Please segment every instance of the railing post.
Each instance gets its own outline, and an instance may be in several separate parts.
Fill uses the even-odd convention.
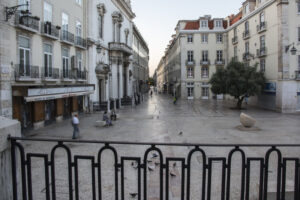
[[[18,181],[17,178],[19,174],[18,173],[20,166],[16,166],[16,158],[18,158],[15,153],[15,150],[13,146],[11,146],[11,142],[8,136],[18,137],[22,136],[21,135],[20,123],[15,120],[8,119],[0,116],[0,175],[1,173],[0,180],[0,191],[1,199],[10,200],[16,200],[19,192],[17,189],[17,185]]]

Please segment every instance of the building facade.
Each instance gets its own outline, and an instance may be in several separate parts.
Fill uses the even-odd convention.
[[[88,83],[87,49],[86,40],[86,32],[87,28],[86,19],[87,6],[86,1],[80,0],[32,0],[28,1],[22,0],[5,0],[1,2],[1,17],[0,22],[1,42],[1,115],[18,119],[21,123],[23,129],[37,128],[62,119],[70,117],[72,113],[85,112],[89,107],[89,95],[94,92],[94,86]]]
[[[164,56],[157,69],[158,88],[161,90],[167,87],[169,92],[175,94],[176,89],[171,89],[172,86],[176,85],[180,88],[177,94],[183,98],[192,99],[208,99],[213,98],[220,99],[225,98],[221,95],[215,95],[210,90],[209,80],[218,67],[225,67],[233,58],[252,66],[258,64],[258,69],[264,72],[267,79],[266,86],[262,94],[256,97],[251,97],[249,101],[251,104],[266,108],[283,112],[294,112],[300,110],[300,84],[299,80],[300,60],[299,49],[300,51],[300,2],[296,0],[283,1],[273,0],[248,0],[244,2],[238,14],[222,19],[213,19],[209,16],[205,16],[195,20],[183,20],[179,21],[176,27],[176,32],[167,48]],[[177,66],[173,60],[179,53],[180,57],[180,66]],[[180,68],[180,76],[175,72]]]
[[[149,68],[149,49],[147,44],[136,26],[137,25],[133,25],[133,41],[132,45],[133,51],[133,55],[132,59],[133,63],[132,79],[133,85],[133,94],[135,94],[144,93],[148,91],[149,87],[148,88]]]

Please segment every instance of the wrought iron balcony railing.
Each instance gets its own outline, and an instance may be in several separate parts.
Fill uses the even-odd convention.
[[[87,80],[87,75],[88,75],[87,71],[84,70],[84,71],[77,70],[76,72],[77,76],[76,75],[77,80]]]
[[[200,62],[200,65],[210,65],[210,60],[209,59],[205,60],[202,59]]]
[[[245,61],[249,61],[251,57],[251,54],[249,52],[245,52],[244,54],[243,52],[243,60]]]
[[[76,46],[81,48],[85,49],[87,44],[85,39],[81,38],[83,37],[76,36],[75,43]]]
[[[129,55],[132,55],[132,51],[131,47],[130,47],[124,43],[114,42],[110,42],[109,45],[109,50],[112,51],[119,51]]]
[[[42,22],[41,25],[41,33],[46,36],[53,39],[59,39],[59,32],[60,28],[59,26],[55,26],[50,23],[52,22]]]
[[[59,68],[47,68],[43,67],[41,73],[42,71],[42,76],[43,80],[55,80],[60,78],[59,75]]]
[[[225,60],[223,59],[219,59],[215,60],[215,65],[225,65]]]
[[[27,14],[22,14],[22,11],[17,11],[15,17],[15,25],[20,28],[24,29],[31,32],[37,33],[39,30],[39,20],[41,20],[37,17],[31,16]]]
[[[72,79],[76,79],[76,75],[74,70],[68,70],[62,69],[61,72],[61,79],[64,81],[72,81]]]
[[[68,44],[72,44],[70,45],[74,44],[74,34],[71,33],[65,30],[62,30],[61,33],[61,41]]]
[[[260,33],[264,31],[266,31],[267,27],[267,23],[265,22],[260,22],[259,26],[258,24],[257,27],[257,32]]]
[[[232,39],[232,43],[235,44],[239,43],[238,42],[238,37],[236,36],[235,35]]]
[[[300,199],[300,161],[299,156],[300,144],[202,144],[118,142],[87,140],[36,139],[11,137],[11,156],[13,195],[14,199],[32,199],[33,195],[37,199],[80,199],[90,197],[90,199],[150,199],[200,199],[204,200],[217,199],[257,199],[262,200],[271,199],[269,195],[273,195],[273,199],[287,199],[287,192],[296,200]],[[30,142],[31,146],[36,145],[32,150],[25,142]],[[40,145],[47,148],[38,148]],[[293,186],[287,188],[288,184]]]
[[[243,39],[245,39],[245,40],[250,38],[250,31],[249,30],[245,30],[243,33]]]
[[[19,64],[15,66],[15,75],[16,81],[32,81],[36,79],[40,79],[39,68],[38,66],[27,65]]]
[[[300,80],[300,70],[296,70],[298,71],[295,71],[295,76],[296,80]]]
[[[195,61],[193,60],[186,60],[186,66],[194,66],[195,65]]]
[[[267,55],[267,48],[266,47],[262,47],[258,49],[257,50],[257,56],[259,57],[263,57]]]

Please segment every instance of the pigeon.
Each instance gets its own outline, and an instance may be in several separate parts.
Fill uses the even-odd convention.
[[[170,174],[173,178],[174,177],[177,175],[175,173],[171,171]]]
[[[155,162],[156,167],[157,166],[161,164],[159,162]]]
[[[182,135],[183,134],[182,130],[181,133],[180,131],[178,135]]]
[[[133,162],[132,161],[131,166],[134,166],[135,163]]]
[[[176,167],[176,162],[174,162],[173,165],[173,167]]]
[[[130,195],[133,199],[134,198],[139,194],[137,193],[130,193]]]
[[[155,168],[155,166],[148,166],[149,171],[153,171]]]
[[[153,153],[152,157],[155,158],[159,156],[155,153]]]

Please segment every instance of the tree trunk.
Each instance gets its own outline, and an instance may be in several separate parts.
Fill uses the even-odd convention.
[[[241,97],[240,99],[239,97],[237,103],[236,108],[240,110],[242,109],[242,103],[244,99],[244,97]]]

